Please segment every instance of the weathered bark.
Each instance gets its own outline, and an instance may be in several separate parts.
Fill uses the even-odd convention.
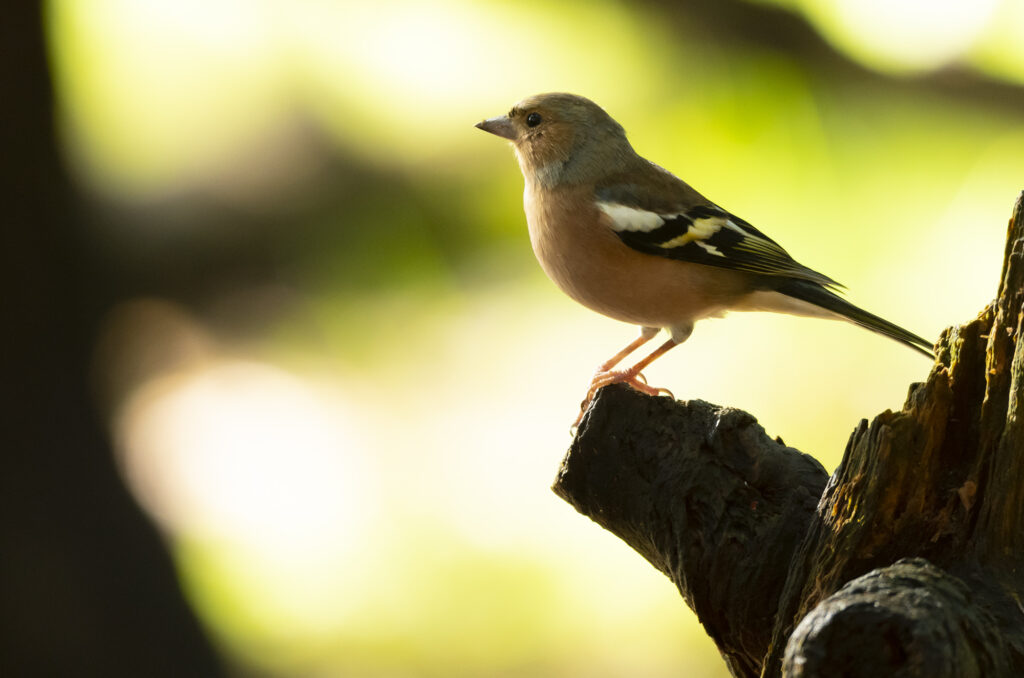
[[[830,480],[815,460],[768,438],[751,415],[698,401],[682,402],[648,397],[621,386],[601,390],[566,457],[553,489],[580,511],[619,536],[672,579],[716,643],[735,676],[1024,676],[1024,344],[1017,340],[1024,328],[1024,193],[1011,220],[998,298],[973,321],[943,333],[937,348],[937,361],[925,383],[912,386],[903,410],[862,421],[850,439],[843,460]]]

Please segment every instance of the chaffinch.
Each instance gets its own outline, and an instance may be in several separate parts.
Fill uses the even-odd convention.
[[[525,179],[524,206],[533,250],[544,271],[566,294],[595,312],[642,327],[639,337],[597,368],[579,417],[600,387],[623,382],[651,396],[666,390],[648,386],[640,370],[690,336],[696,320],[723,315],[727,311],[769,311],[847,321],[892,338],[931,358],[932,343],[844,300],[833,291],[841,287],[836,281],[796,262],[781,246],[747,222],[717,206],[673,174],[638,155],[628,141],[623,127],[591,100],[564,92],[532,96],[514,105],[507,115],[481,121],[476,127],[511,141]],[[671,338],[627,370],[612,370],[619,362],[655,336],[663,327]]]

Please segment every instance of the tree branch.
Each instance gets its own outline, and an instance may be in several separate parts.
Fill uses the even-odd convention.
[[[780,577],[811,520],[828,475],[815,459],[768,437],[750,414],[697,401],[684,403],[645,396],[623,385],[601,390],[559,472],[553,490],[580,511],[617,535],[673,580],[738,675],[756,675],[771,634],[773,618],[784,580]]]

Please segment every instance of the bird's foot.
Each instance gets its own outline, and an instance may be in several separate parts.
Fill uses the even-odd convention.
[[[587,395],[591,400],[599,389],[615,383],[623,383],[647,395],[659,395],[665,389],[650,386],[645,376],[641,372],[630,369],[628,370],[619,370],[599,371],[593,376]]]
[[[617,383],[623,383],[638,391],[651,396],[655,396],[664,394],[674,398],[673,394],[668,389],[649,385],[645,376],[635,368],[624,370],[599,370],[592,379],[590,386],[583,402],[578,416],[572,427],[574,429],[578,427],[586,411],[601,388]]]

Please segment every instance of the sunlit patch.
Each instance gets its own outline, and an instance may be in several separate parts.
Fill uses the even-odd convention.
[[[321,548],[331,552],[340,544],[353,543],[373,516],[375,497],[360,458],[363,452],[337,403],[296,377],[266,364],[239,362],[210,363],[151,381],[134,394],[121,409],[115,428],[126,473],[141,502],[171,532],[192,538],[233,542],[271,558],[289,558],[301,561],[318,557]]]
[[[1018,83],[1024,83],[1024,42],[1021,38],[1024,34],[1024,4],[1018,0],[1003,0],[990,24],[989,29],[973,50],[970,61],[986,72],[997,77],[1003,77]]]
[[[288,71],[274,29],[272,3],[240,0],[145,0],[94,0],[88,3],[54,0],[48,6],[50,41],[62,120],[74,143],[72,149],[83,166],[82,178],[96,185],[112,184],[122,192],[137,195],[175,188],[198,174],[207,174],[236,153],[259,144],[287,113],[284,78]]]
[[[317,46],[342,57],[350,68],[358,64],[368,78],[376,82],[375,90],[400,89],[403,110],[413,116],[426,116],[429,121],[430,111],[422,107],[426,103],[465,101],[474,96],[466,83],[476,83],[491,68],[505,68],[508,54],[495,64],[473,56],[487,53],[488,31],[484,30],[495,19],[465,3],[453,2],[392,2],[321,4],[317,11],[307,12],[307,17],[316,23],[302,23],[302,33],[323,38]]]
[[[931,70],[945,65],[962,56],[979,38],[989,25],[1001,0],[832,0],[824,2],[803,2],[804,9],[814,17],[825,35],[865,62],[885,70],[906,71]]]
[[[659,65],[640,49],[646,38],[634,15],[613,2],[588,2],[583,12],[574,6],[525,3],[476,3],[463,0],[439,0],[427,3],[410,0],[386,0],[374,3],[313,2],[296,15],[296,36],[300,36],[308,81],[319,93],[308,101],[327,125],[348,147],[370,150],[374,159],[393,154],[405,162],[440,155],[450,158],[453,144],[478,149],[479,139],[466,133],[473,123],[504,109],[514,100],[543,91],[569,91],[596,98],[609,107],[627,100],[653,80]],[[602,47],[614,41],[614,51]],[[635,76],[644,72],[650,79]]]

